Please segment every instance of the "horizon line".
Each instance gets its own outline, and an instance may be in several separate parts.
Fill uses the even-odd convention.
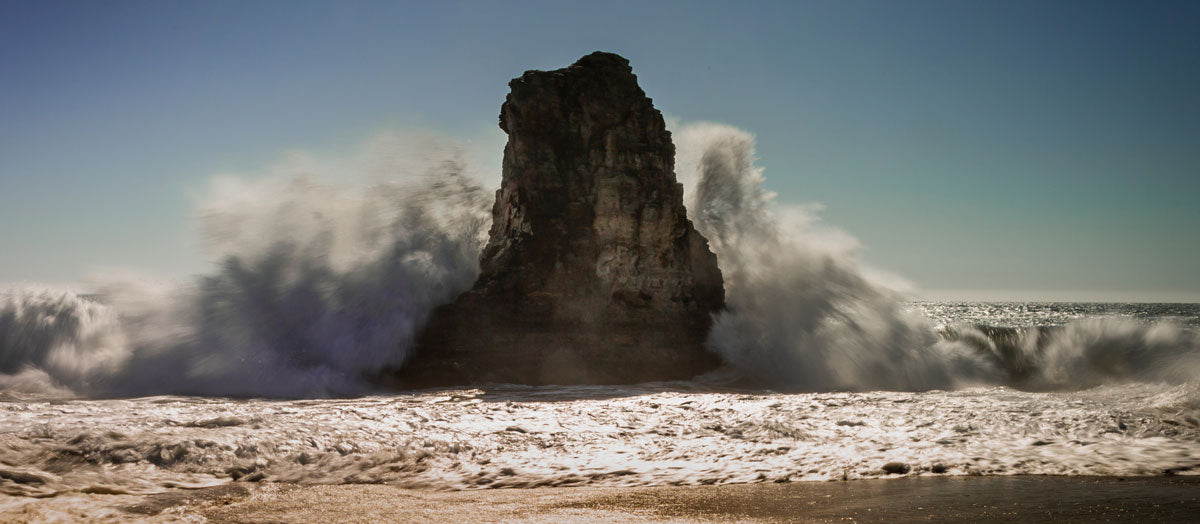
[[[1200,303],[1200,291],[1183,291],[1169,292],[1058,290],[1030,290],[978,289],[920,289],[909,294],[909,301],[1003,302],[1066,302],[1099,303],[1176,303],[1183,304]]]

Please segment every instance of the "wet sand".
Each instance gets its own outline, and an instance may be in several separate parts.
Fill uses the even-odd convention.
[[[170,516],[186,520],[197,517],[216,523],[314,522],[323,524],[359,522],[900,522],[913,521],[946,522],[1098,522],[1192,521],[1200,517],[1200,477],[1143,477],[970,476],[964,477],[921,477],[833,482],[814,482],[666,487],[598,487],[432,491],[413,490],[383,485],[351,485],[237,484],[153,496],[141,503],[122,508],[132,519]]]

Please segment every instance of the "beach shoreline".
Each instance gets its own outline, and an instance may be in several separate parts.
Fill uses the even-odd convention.
[[[1032,521],[1079,522],[1114,521],[1122,522],[1183,521],[1200,514],[1200,476],[1124,477],[1061,476],[924,476],[843,481],[635,487],[557,487],[447,491],[430,491],[375,484],[308,485],[284,483],[233,483],[209,488],[173,491],[141,497],[137,501],[108,507],[117,511],[71,512],[63,515],[77,521],[211,522],[216,523],[317,522],[324,524],[368,522],[907,522],[1028,522]],[[66,501],[56,498],[33,501],[22,511],[0,512],[6,522],[35,522],[52,515],[39,511],[39,504],[48,508]]]

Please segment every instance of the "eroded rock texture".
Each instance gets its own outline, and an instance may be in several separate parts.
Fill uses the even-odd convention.
[[[553,71],[530,71],[510,82],[511,91],[501,109],[500,126],[509,136],[504,155],[502,184],[493,208],[493,225],[481,261],[481,274],[474,286],[452,304],[436,310],[418,342],[418,349],[399,374],[403,385],[416,386],[498,382],[534,384],[619,383],[688,378],[715,368],[720,360],[702,347],[713,313],[723,307],[724,293],[716,258],[686,216],[680,187],[673,173],[674,147],[661,115],[637,83],[627,60],[615,54],[596,52],[566,68]]]

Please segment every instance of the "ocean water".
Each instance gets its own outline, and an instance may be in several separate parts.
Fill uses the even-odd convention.
[[[1148,326],[1165,322],[1192,328],[1200,327],[1200,304],[1188,303],[1135,303],[1093,302],[912,302],[907,307],[923,314],[933,321],[944,326],[975,324],[1000,327],[1023,328],[1042,326],[1061,326],[1076,321],[1100,318],[1117,319]]]
[[[700,124],[676,129],[677,168],[691,219],[710,242],[725,278],[728,309],[715,316],[707,345],[729,365],[692,381],[615,386],[527,386],[496,384],[426,391],[387,391],[370,378],[380,370],[403,365],[414,337],[431,309],[470,287],[478,271],[477,256],[488,230],[490,198],[454,147],[391,144],[383,157],[364,160],[362,183],[321,175],[321,165],[284,166],[259,175],[217,181],[195,215],[213,259],[212,271],[178,283],[109,275],[74,291],[33,285],[0,290],[0,494],[0,520],[24,511],[35,498],[88,506],[111,499],[234,482],[387,483],[427,490],[589,485],[632,486],[840,480],[905,475],[1183,475],[1200,473],[1200,304],[938,303],[905,301],[903,287],[862,267],[854,237],[821,224],[812,206],[783,206],[763,186],[763,169],[755,164],[753,135],[727,126]],[[695,192],[699,182],[722,191]]]

